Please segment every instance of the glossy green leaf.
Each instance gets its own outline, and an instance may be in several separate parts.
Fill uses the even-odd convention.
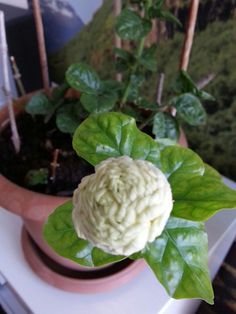
[[[170,114],[162,112],[159,112],[155,114],[153,121],[153,127],[152,131],[156,138],[168,138],[177,141],[179,137],[180,132],[179,131],[179,127],[177,121]]]
[[[101,82],[99,77],[98,75],[93,68],[86,64],[82,63],[77,63],[72,65],[68,68],[68,69],[66,73],[66,79],[69,85],[78,91],[90,94],[97,94],[97,93],[101,86]]]
[[[158,12],[157,10],[154,16],[159,19],[165,21],[175,23],[180,27],[182,27],[182,25],[179,19],[173,14],[169,11],[159,10]]]
[[[187,182],[191,178],[196,176],[198,177],[203,175],[205,170],[204,164],[200,157],[190,149],[179,146],[169,146],[164,149],[161,153],[161,169],[165,174],[167,176],[172,188],[172,192],[176,190],[184,178]]]
[[[139,92],[140,88],[143,83],[144,79],[143,75],[136,74],[132,74],[134,75],[131,75],[129,88],[128,101],[132,102],[137,103],[140,97]]]
[[[117,57],[121,58],[122,59],[127,61],[131,59],[132,58],[132,54],[129,52],[125,50],[120,48],[114,47],[113,50]]]
[[[74,135],[73,140],[73,146],[77,154],[93,165],[95,165],[110,157],[117,157],[125,155],[132,157],[134,159],[140,159],[147,160],[155,164],[158,164],[160,155],[159,145],[149,136],[138,129],[133,118],[117,112],[106,113],[93,115],[88,118],[79,126]]]
[[[192,93],[196,95],[196,94],[198,91],[197,85],[195,83],[186,71],[181,70],[181,71],[178,72],[177,76],[172,84],[172,88],[174,92],[174,93],[179,94],[188,93]]]
[[[171,100],[170,105],[176,108],[178,115],[185,121],[191,125],[195,126],[198,125],[204,124],[206,121],[206,112],[201,103],[197,97],[190,93],[186,93],[179,96],[175,97]]]
[[[162,7],[165,1],[166,0],[154,0],[153,3],[154,9],[156,10],[160,10]]]
[[[40,92],[36,94],[32,96],[32,97],[26,105],[25,108],[26,112],[32,115],[46,115],[52,110],[53,106],[53,105],[45,93],[41,92]]]
[[[197,85],[192,79],[186,71],[180,70],[175,80],[172,84],[172,88],[175,94],[191,93],[195,95],[195,96],[203,100],[210,101],[214,101],[215,99],[212,95],[204,91],[198,89]]]
[[[210,94],[204,91],[200,90],[197,92],[198,97],[203,100],[208,101],[216,101],[216,99]]]
[[[80,99],[83,106],[88,112],[92,113],[96,113],[105,112],[110,110],[113,109],[118,99],[118,97],[116,93],[104,93],[101,95],[95,95],[85,94],[86,93],[82,94],[81,99]]]
[[[204,175],[209,177],[221,180],[221,176],[219,172],[215,169],[209,165],[205,163],[204,162],[205,172],[204,170]]]
[[[149,265],[158,279],[171,297],[178,299],[183,298],[200,298],[213,305],[213,292],[209,273],[207,260],[208,254],[208,247],[207,234],[205,231],[203,223],[189,221],[184,219],[170,217],[170,218],[161,236],[157,237],[155,241],[146,245],[145,249],[140,253],[134,255],[133,258],[139,258],[143,257]]]
[[[151,47],[145,48],[141,56],[138,60],[141,65],[148,70],[154,72],[157,70],[157,49],[156,45],[152,45]]]
[[[78,126],[81,120],[80,114],[81,110],[80,108],[81,106],[80,101],[76,103],[66,104],[57,111],[56,120],[56,124],[59,130],[64,133],[68,133],[73,134],[76,129]]]
[[[102,86],[101,84],[100,92],[101,94],[106,93],[104,94],[108,93],[110,94],[114,93],[113,94],[118,92],[122,90],[123,86],[123,83],[121,82],[119,82],[115,80],[105,80],[107,81],[102,81]]]
[[[121,38],[125,40],[139,40],[146,36],[150,31],[151,29],[151,22],[142,18],[135,12],[128,9],[124,9],[118,17],[115,25],[116,31]]]
[[[47,221],[44,226],[43,233],[45,239],[48,243],[58,254],[75,262],[82,265],[87,266],[100,266],[109,263],[115,262],[123,259],[123,256],[114,256],[110,254],[106,253],[99,249],[95,247],[87,241],[79,238],[78,237],[75,231],[72,220],[72,212],[73,206],[71,200],[62,205],[57,208],[49,217]]]
[[[223,209],[232,209],[236,208],[236,191],[226,186],[218,175],[218,173],[208,166],[207,166],[206,170],[203,176],[198,176],[194,177],[189,180],[182,180],[177,187],[177,182],[175,182],[173,192],[174,200],[175,200],[173,209],[172,214],[174,216],[196,221],[205,221],[211,217],[219,211]]]
[[[104,265],[125,259],[126,258],[125,256],[117,255],[112,255],[101,250],[101,249],[94,247],[92,251],[92,256],[93,262],[95,266],[100,266]]]

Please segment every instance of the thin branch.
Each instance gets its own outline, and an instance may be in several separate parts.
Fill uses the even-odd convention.
[[[211,73],[210,74],[204,77],[198,82],[197,82],[196,86],[197,84],[198,89],[202,89],[206,86],[213,80],[215,79],[216,75],[217,74]]]
[[[15,60],[14,56],[11,56],[10,58],[12,66],[12,67],[14,74],[14,78],[17,84],[19,91],[22,97],[23,96],[26,94],[24,86],[21,79],[21,74]]]
[[[50,85],[48,67],[46,51],[45,45],[44,32],[42,18],[39,0],[32,0],[33,9],[35,21],[37,37],[39,53],[41,67],[41,71],[43,83],[43,86],[46,92],[49,93]]]
[[[54,182],[56,177],[56,172],[57,168],[61,165],[58,163],[58,159],[60,151],[59,149],[55,149],[53,153],[53,160],[50,164],[51,168],[51,175],[50,179]]]
[[[187,71],[193,41],[196,23],[198,10],[199,6],[199,0],[191,0],[188,19],[187,30],[181,54],[180,67],[181,70]]]
[[[165,75],[164,73],[161,73],[159,79],[157,90],[157,96],[156,100],[159,105],[161,105],[163,90],[164,85]]]
[[[9,115],[11,129],[12,133],[12,137],[11,137],[13,144],[16,153],[19,153],[21,144],[19,135],[16,123],[11,94],[10,80],[9,76],[8,67],[8,50],[6,38],[5,21],[4,17],[4,13],[0,10],[0,55],[2,55],[3,80],[4,88],[6,99]]]

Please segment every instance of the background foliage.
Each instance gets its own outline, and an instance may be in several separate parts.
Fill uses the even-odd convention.
[[[226,176],[236,179],[236,165],[234,161],[236,156],[236,70],[235,48],[236,44],[235,0],[222,1],[216,0],[201,1],[197,29],[189,70],[190,74],[196,82],[210,73],[214,73],[216,77],[212,83],[207,87],[208,91],[215,96],[217,102],[210,102],[205,106],[209,115],[207,124],[204,126],[191,128],[186,126],[186,132],[190,146],[207,162],[211,164]],[[115,74],[114,61],[114,55],[111,49],[114,23],[112,12],[112,1],[105,0],[103,6],[96,14],[92,22],[56,55],[51,56],[51,71],[53,78],[57,81],[61,81],[68,66],[73,62],[84,61],[96,68],[101,78],[106,79]],[[158,68],[158,72],[164,72],[166,76],[164,92],[164,99],[170,92],[169,87],[173,79],[173,73],[177,72],[180,50],[183,40],[183,30],[168,24],[162,25],[162,32],[158,34],[159,47],[157,52]],[[186,19],[188,1],[167,1],[184,26]],[[145,93],[151,98],[156,96],[157,76],[150,74],[146,81]]]

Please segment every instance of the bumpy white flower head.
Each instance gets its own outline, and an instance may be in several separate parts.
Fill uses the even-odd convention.
[[[79,237],[87,240],[96,246],[111,254],[123,255],[127,256],[144,248],[147,242],[151,242],[162,233],[173,206],[172,195],[170,185],[162,172],[149,162],[141,160],[134,160],[126,156],[116,158],[110,158],[100,163],[95,169],[95,173],[84,178],[74,193],[73,200],[74,207],[73,212],[73,220],[76,231]]]

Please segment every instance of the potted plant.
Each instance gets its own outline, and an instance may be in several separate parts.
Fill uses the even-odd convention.
[[[132,50],[127,51],[120,48],[115,48],[118,69],[123,71],[123,81],[103,81],[90,66],[81,63],[70,66],[66,74],[66,82],[52,91],[51,96],[41,92],[32,97],[26,106],[26,111],[32,114],[39,125],[44,126],[45,121],[48,127],[47,133],[56,137],[43,142],[44,148],[49,151],[52,160],[47,160],[49,171],[44,167],[30,168],[24,181],[41,189],[45,181],[49,181],[49,185],[53,190],[56,177],[60,172],[58,152],[61,158],[74,156],[77,162],[77,157],[71,150],[67,151],[62,147],[57,147],[58,137],[64,143],[70,145],[70,135],[66,138],[58,132],[57,128],[63,133],[73,134],[78,124],[82,124],[74,136],[74,145],[77,152],[82,158],[71,169],[71,176],[77,171],[84,168],[83,158],[93,165],[109,157],[129,156],[133,159],[147,159],[161,170],[166,175],[171,175],[169,179],[174,200],[177,205],[175,190],[179,184],[178,179],[189,184],[180,185],[184,188],[192,187],[189,183],[190,179],[196,184],[196,188],[204,185],[218,187],[226,196],[212,201],[212,193],[209,202],[215,206],[208,212],[204,212],[204,208],[196,212],[192,209],[190,213],[184,214],[186,204],[185,202],[176,210],[174,205],[175,218],[170,218],[168,223],[176,222],[184,228],[185,224],[192,230],[196,232],[201,240],[203,254],[200,258],[199,265],[203,265],[202,278],[206,284],[204,294],[199,293],[199,288],[187,297],[201,297],[211,302],[212,296],[206,263],[206,237],[202,224],[194,220],[205,220],[221,207],[235,207],[235,193],[223,186],[217,173],[208,166],[204,165],[200,158],[190,151],[176,146],[166,147],[166,143],[171,144],[179,138],[179,117],[192,124],[202,123],[205,119],[205,112],[199,99],[210,99],[210,95],[198,89],[186,72],[186,64],[182,67],[174,85],[175,96],[161,105],[161,87],[158,97],[160,104],[146,99],[142,96],[141,87],[146,70],[152,70],[155,66],[155,46],[145,47],[145,38],[150,31],[152,18],[157,18],[177,21],[175,17],[163,8],[163,1],[133,1],[134,5],[138,6],[139,12],[129,8],[124,9],[119,16],[116,25],[117,32],[122,39],[131,41]],[[50,196],[28,191],[10,182],[2,176],[1,181],[1,205],[22,216],[24,220],[24,225],[37,245],[51,258],[62,265],[78,271],[82,268],[78,264],[69,261],[69,258],[86,266],[101,266],[106,263],[122,260],[122,263],[127,263],[123,256],[106,253],[77,237],[71,219],[71,202],[61,206],[49,219],[45,229],[45,235],[49,243],[62,257],[55,253],[45,242],[42,236],[42,229],[45,221],[54,208],[63,203],[65,199],[61,197]],[[116,143],[115,147],[109,146],[103,137],[111,136],[111,141],[117,141],[117,130],[123,131],[119,134],[125,141]],[[138,122],[140,129],[154,133],[155,141],[140,131],[136,129],[134,122],[127,114],[134,116]],[[147,260],[151,259],[150,254],[145,252],[144,248],[132,254],[132,259],[143,257]],[[71,233],[61,236],[61,228],[65,222]],[[176,297],[184,297],[178,292],[175,296],[173,286],[166,289]],[[169,111],[174,107],[177,111],[177,119],[173,118]],[[170,273],[168,278],[162,279],[172,285],[174,279]],[[75,251],[71,252],[71,240],[75,241]],[[190,251],[188,256],[194,254],[194,262],[197,256]],[[101,130],[96,119],[101,120]],[[127,124],[127,133],[123,135],[124,130]],[[88,148],[87,143],[92,144],[92,149]],[[90,173],[94,171],[87,165]],[[72,290],[70,281],[68,289]],[[88,119],[81,123],[84,119],[91,115]],[[117,111],[112,113],[105,113],[109,111]],[[179,190],[180,195],[185,192]],[[44,278],[49,277],[47,272]],[[212,188],[208,191],[213,193]],[[166,166],[163,159],[167,161]],[[82,173],[80,178],[86,174]]]

